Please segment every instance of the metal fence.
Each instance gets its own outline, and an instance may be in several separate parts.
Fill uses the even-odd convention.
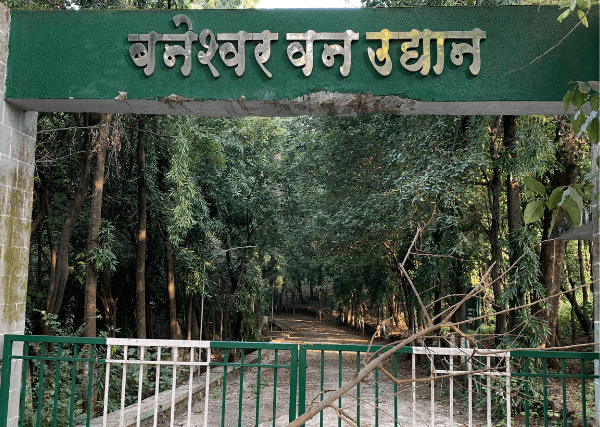
[[[343,384],[352,380],[374,354],[386,352],[389,348],[353,345],[219,342],[28,336],[5,335],[0,386],[0,426],[155,426],[159,425],[276,427],[287,425]],[[403,347],[336,402],[338,408],[328,408],[306,423],[307,427],[342,427],[347,419],[359,426],[373,425],[384,427],[464,424],[469,426],[494,425],[574,425],[591,426],[590,418],[595,412],[592,396],[593,362],[600,358],[596,353],[487,350],[433,347]],[[16,383],[21,383],[18,398],[10,397]],[[20,367],[11,376],[11,365]],[[18,416],[8,416],[17,410]]]

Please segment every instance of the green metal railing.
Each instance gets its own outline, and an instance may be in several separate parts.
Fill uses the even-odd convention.
[[[554,418],[553,425],[561,425],[565,427],[576,424],[580,420],[583,427],[595,425],[590,419],[600,408],[593,408],[594,397],[588,393],[593,393],[593,380],[599,376],[593,375],[593,361],[600,359],[600,355],[596,353],[549,351],[545,352],[537,351],[524,351],[514,350],[510,353],[513,366],[518,366],[519,370],[510,375],[519,386],[519,391],[516,395],[517,403],[522,409],[526,426],[529,426],[534,415],[543,419],[544,426],[550,425],[551,418]],[[555,391],[554,395],[560,398],[561,404],[556,407],[551,407],[549,394],[551,390]],[[549,370],[549,363],[560,367]],[[567,364],[571,369],[569,374]]]
[[[328,390],[324,387],[327,381],[329,385],[334,384],[340,387],[360,371],[366,355],[381,351],[387,351],[381,346],[353,345],[321,344],[300,345],[299,363],[299,387],[298,416],[304,414],[312,402],[307,402],[307,390],[311,389],[307,376],[307,369],[302,368],[309,366],[310,358],[314,360],[312,364],[319,366],[318,383],[318,389],[312,389],[312,393],[318,397],[319,401],[323,401],[324,397]],[[377,368],[373,373],[372,387],[359,383],[355,386],[352,394],[338,399],[337,404],[339,408],[348,407],[347,413],[354,418],[358,427],[365,418],[365,407],[373,409],[366,414],[370,419],[369,424],[374,420],[377,426],[379,422],[380,403],[380,372]],[[389,384],[393,393],[389,389],[386,398],[393,394],[393,411],[394,425],[398,426],[398,383]],[[398,378],[398,357],[402,354],[412,354],[412,347],[404,347],[393,355],[389,364],[394,377]],[[326,379],[326,358],[329,358],[329,365],[337,366],[337,374],[335,378]],[[319,415],[319,426],[325,426],[324,414],[322,411]],[[338,417],[338,426],[342,426],[342,420]],[[361,407],[363,412],[361,417]]]
[[[282,426],[292,421],[365,368],[365,357],[390,349],[377,346],[347,345],[143,340],[5,335],[0,386],[0,426],[68,426],[139,425],[143,419],[152,418],[155,426],[159,412],[170,413],[171,421],[191,425]],[[516,417],[526,426],[538,425],[589,426],[597,408],[593,408],[593,363],[600,358],[597,353],[485,350],[419,347],[405,347],[389,357],[383,365],[335,403],[358,425],[427,425],[456,420],[467,425],[494,425],[501,421],[510,426]],[[318,415],[319,426],[344,425],[341,418],[330,408]],[[487,419],[472,419],[474,406],[487,409]],[[463,404],[468,415],[459,415],[455,408]]]

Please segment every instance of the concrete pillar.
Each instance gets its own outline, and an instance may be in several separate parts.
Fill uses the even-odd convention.
[[[592,287],[593,291],[594,317],[594,339],[596,352],[600,353],[600,283],[598,282],[600,278],[600,223],[599,225],[600,202],[596,201],[597,194],[600,190],[600,178],[595,178],[594,183],[595,187],[594,192],[592,212],[593,232],[593,242],[592,246],[593,256],[593,264],[592,269],[593,275],[592,280],[594,281]],[[596,425],[600,427],[600,379],[595,379],[595,397],[596,419]],[[597,162],[599,145],[592,145],[591,150],[591,155],[592,171],[597,173],[599,169]],[[595,375],[600,375],[600,370],[599,360],[594,360]]]
[[[23,334],[25,326],[25,312],[27,284],[29,244],[35,159],[35,148],[37,125],[37,112],[26,112],[12,106],[4,100],[10,24],[10,10],[0,3],[0,351],[2,347],[4,334]],[[18,422],[19,383],[20,363],[13,362],[8,421],[8,426],[16,426]],[[23,351],[19,347],[15,351]]]

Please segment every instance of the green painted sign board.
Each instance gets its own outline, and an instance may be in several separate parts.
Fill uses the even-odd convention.
[[[355,114],[370,111],[385,111],[403,114],[427,113],[486,114],[561,113],[561,100],[573,81],[598,80],[599,46],[598,6],[591,9],[588,29],[580,25],[569,34],[577,22],[574,18],[558,24],[559,8],[552,6],[515,6],[511,7],[459,7],[375,9],[123,11],[12,11],[8,62],[6,99],[22,108],[40,111],[87,111],[192,114],[232,116],[239,115]],[[388,76],[377,70],[387,61],[368,57],[382,47],[381,37],[367,36],[385,29],[398,36],[389,40]],[[318,34],[313,43],[313,67],[309,75],[299,62],[308,55],[307,41],[297,35]],[[153,74],[132,60],[133,53],[147,62],[151,44],[155,46]],[[466,50],[459,65],[454,45],[472,46],[479,42],[479,52]],[[419,68],[424,46],[430,49],[430,69]],[[240,76],[240,47],[245,48],[245,68]],[[341,33],[351,30],[354,39],[343,40]],[[230,50],[222,57],[218,51],[228,42]],[[169,59],[164,56],[167,46],[181,46],[172,50]],[[153,31],[160,39],[149,44],[147,40]],[[472,72],[476,55],[480,61],[480,70]],[[265,46],[264,31],[270,31],[270,41]],[[471,36],[478,31],[486,36],[476,40]],[[212,41],[213,55],[209,62],[199,60],[210,55]],[[323,58],[325,49],[337,54]],[[413,29],[417,35],[412,39],[406,37]],[[184,41],[186,32],[191,36],[189,44]],[[289,51],[293,44],[297,51],[291,55]],[[187,62],[187,72],[181,71]]]

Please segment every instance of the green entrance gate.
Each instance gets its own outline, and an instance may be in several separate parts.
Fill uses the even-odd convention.
[[[556,23],[557,7],[545,6],[276,11],[261,10],[209,11],[75,11],[49,12],[11,11],[0,5],[0,275],[0,335],[24,333],[30,217],[33,185],[37,111],[190,114],[213,116],[237,116],[352,115],[370,112],[409,114],[563,114],[562,97],[575,81],[598,80],[598,7],[592,8],[588,15],[589,29],[571,22]],[[5,413],[9,425],[17,425],[21,382],[2,380],[3,398],[10,400]],[[20,375],[22,361],[17,357],[2,360],[5,372],[10,362],[14,377]],[[600,300],[596,292],[596,342],[600,342]],[[595,278],[600,277],[600,245],[595,245]],[[593,209],[596,243],[599,235],[596,204]]]
[[[0,427],[9,426],[9,391],[14,381],[20,384],[18,426],[125,426],[142,425],[235,426],[285,426],[360,372],[375,353],[390,350],[379,346],[354,345],[188,341],[23,336],[5,335],[3,360],[22,361],[22,370],[11,374],[9,362],[3,365],[0,392]],[[595,376],[590,372],[600,356],[596,353],[492,350],[408,346],[400,349],[365,381],[358,383],[337,401],[342,413],[322,412],[309,425],[332,427],[348,420],[358,425],[393,426],[453,425],[457,422],[467,426],[504,424],[510,426],[513,419],[520,418],[524,425],[563,425],[592,426],[589,394]],[[550,359],[558,360],[561,367],[558,371],[547,368]],[[98,408],[92,409],[93,393],[98,395]],[[522,414],[512,413],[513,400]]]

